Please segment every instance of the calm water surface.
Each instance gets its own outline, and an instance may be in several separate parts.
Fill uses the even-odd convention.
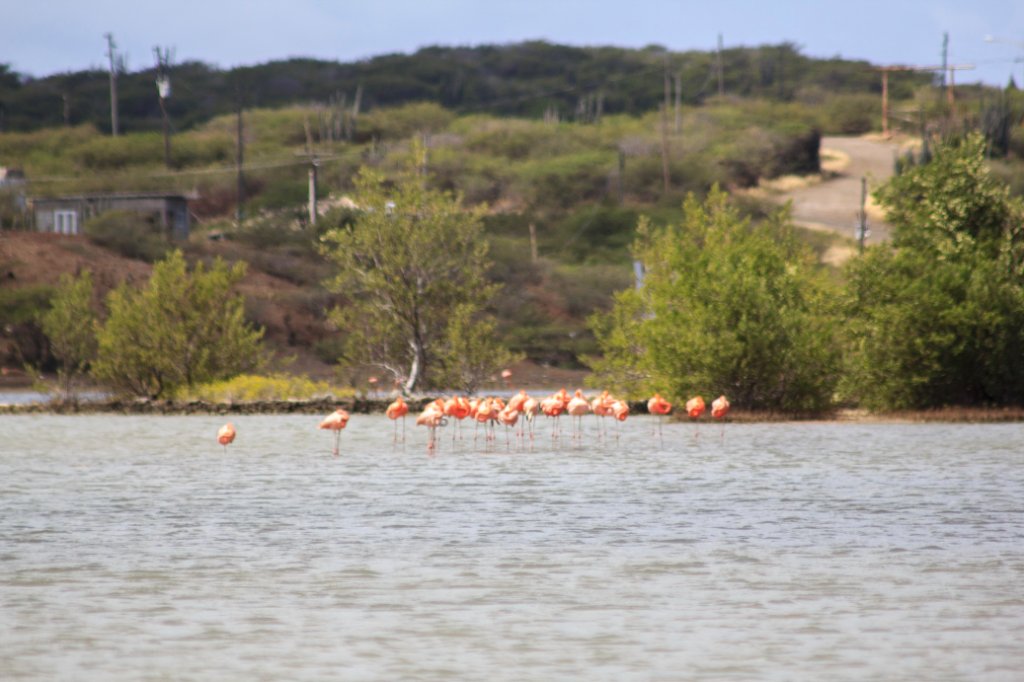
[[[422,430],[412,429],[405,447],[391,445],[391,425],[382,417],[355,416],[343,436],[343,456],[331,457],[331,435],[316,430],[316,416],[235,418],[239,440],[225,453],[213,438],[223,418],[0,416],[0,679],[7,680],[997,680],[1024,680],[1024,426],[786,424],[667,426],[662,442],[652,438],[652,419],[633,418],[618,439],[597,440],[592,422],[583,445],[539,435],[531,452],[473,446],[471,438],[426,457]]]

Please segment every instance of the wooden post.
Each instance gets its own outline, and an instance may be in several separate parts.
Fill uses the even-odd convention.
[[[111,119],[112,136],[117,137],[119,133],[118,108],[117,85],[116,45],[112,33],[105,33],[108,44],[108,53],[110,68],[109,79],[110,85]]]
[[[245,197],[244,188],[243,163],[244,158],[243,145],[243,123],[241,95],[239,93],[237,102],[236,157],[236,170],[237,174],[236,197],[236,220],[239,227],[241,226],[244,212],[243,207]]]
[[[882,131],[883,137],[888,138],[889,136],[889,120],[888,97],[888,75],[889,71],[886,69],[882,69]]]
[[[675,134],[678,135],[681,133],[681,72],[677,72],[675,75],[675,80],[674,84],[675,90]]]
[[[865,246],[865,241],[867,233],[866,199],[867,197],[867,182],[866,177],[862,177],[861,182],[862,187],[861,198],[861,202],[859,214],[859,226],[858,230],[859,252],[863,253]]]
[[[531,254],[531,262],[536,263],[538,260],[538,251],[535,225],[532,221],[529,225],[530,246]]]
[[[624,177],[626,162],[626,156],[624,150],[620,149],[618,153],[619,170],[618,173],[618,198],[620,204],[624,203]]]
[[[312,226],[316,226],[317,216],[317,178],[318,160],[313,156],[308,173],[309,188],[308,207],[309,221]]]
[[[670,182],[669,159],[669,146],[667,130],[667,112],[666,107],[662,106],[661,113],[662,168],[663,172],[663,190],[665,195],[669,193]]]

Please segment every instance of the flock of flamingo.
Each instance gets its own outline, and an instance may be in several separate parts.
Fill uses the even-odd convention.
[[[564,388],[540,401],[521,390],[506,402],[500,398],[492,397],[471,399],[461,396],[437,399],[430,402],[416,418],[416,425],[428,428],[427,450],[432,453],[438,446],[437,429],[453,424],[452,442],[460,435],[462,422],[469,418],[478,428],[483,427],[485,441],[494,440],[497,424],[505,426],[507,443],[513,431],[518,444],[527,438],[533,441],[535,424],[540,413],[554,420],[551,430],[552,439],[560,436],[560,416],[569,415],[572,421],[572,439],[582,439],[582,418],[589,413],[599,417],[612,417],[615,422],[625,422],[631,410],[626,401],[612,396],[606,391],[588,400],[579,389],[571,397]],[[346,410],[338,409],[319,424],[319,429],[333,431],[335,436],[333,454],[339,456],[341,431],[347,427],[350,416]],[[386,415],[394,424],[394,443],[399,441],[398,420],[402,420],[401,441],[405,439],[405,418],[409,411],[409,405],[399,397],[386,408]],[[674,405],[657,394],[646,402],[649,414],[663,416],[671,414]],[[698,395],[686,402],[686,412],[691,420],[699,420],[706,410],[704,399]],[[710,415],[716,420],[724,419],[730,408],[729,400],[723,395],[712,402]],[[217,439],[225,448],[234,441],[237,433],[232,423],[227,423],[218,430]],[[598,423],[599,434],[603,436],[604,428],[600,419]]]

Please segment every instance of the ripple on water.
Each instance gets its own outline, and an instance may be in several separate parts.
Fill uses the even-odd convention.
[[[1015,680],[1024,663],[1024,458],[1020,425],[727,425],[721,435],[686,424],[664,426],[663,440],[651,440],[652,421],[629,420],[619,440],[553,441],[545,432],[523,453],[498,442],[442,441],[437,456],[426,457],[421,434],[410,428],[408,444],[392,446],[390,424],[380,417],[355,417],[342,437],[342,457],[334,458],[313,417],[239,417],[238,439],[227,452],[215,444],[217,417],[5,417],[0,470],[0,672],[4,679],[438,679],[956,679]]]

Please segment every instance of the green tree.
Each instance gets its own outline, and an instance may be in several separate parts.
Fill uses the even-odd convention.
[[[481,313],[473,304],[460,304],[453,310],[447,329],[445,346],[440,358],[440,384],[472,396],[483,383],[504,368],[520,360],[521,356],[510,352],[498,343],[495,322],[491,316]]]
[[[911,168],[882,187],[876,195],[894,228],[892,243],[875,246],[850,264],[846,309],[849,317],[847,363],[842,392],[871,408],[923,408],[946,405],[1024,404],[1024,288],[1024,206],[989,174],[984,160],[986,144],[979,134],[939,145],[930,163]]]
[[[151,397],[170,397],[179,388],[228,378],[257,367],[262,360],[260,340],[263,332],[245,322],[243,297],[230,295],[231,288],[244,276],[245,266],[242,262],[230,267],[218,258],[209,269],[201,263],[189,274],[182,252],[176,250],[155,265],[149,283],[140,290],[126,282],[108,295],[109,317],[98,333],[98,357],[93,369],[94,375],[120,393]]]
[[[658,229],[641,220],[633,254],[646,268],[642,287],[619,293],[612,311],[592,317],[592,324],[604,356],[592,362],[599,382],[638,396],[656,391],[680,399],[698,393],[706,395],[728,394],[733,402],[750,408],[813,411],[829,407],[837,379],[838,355],[835,341],[835,318],[828,303],[831,286],[819,271],[809,250],[793,236],[785,211],[758,225],[741,218],[722,192],[715,187],[703,205],[693,195],[686,199],[682,224]]]
[[[91,272],[87,270],[77,277],[67,274],[62,275],[51,300],[49,309],[40,316],[41,327],[49,342],[50,351],[58,363],[58,389],[63,400],[74,399],[77,389],[97,351],[96,330],[96,316],[92,306],[93,284]]]
[[[495,286],[486,282],[487,244],[481,235],[484,207],[465,208],[459,197],[427,188],[425,180],[409,167],[393,184],[374,171],[363,169],[356,179],[356,202],[362,209],[353,224],[332,229],[323,236],[324,252],[340,269],[327,286],[347,298],[347,306],[332,311],[332,320],[344,334],[343,360],[353,365],[373,365],[391,373],[409,393],[422,385],[436,385],[441,377],[430,374],[442,355],[453,314],[460,309],[472,317],[495,293]]]

